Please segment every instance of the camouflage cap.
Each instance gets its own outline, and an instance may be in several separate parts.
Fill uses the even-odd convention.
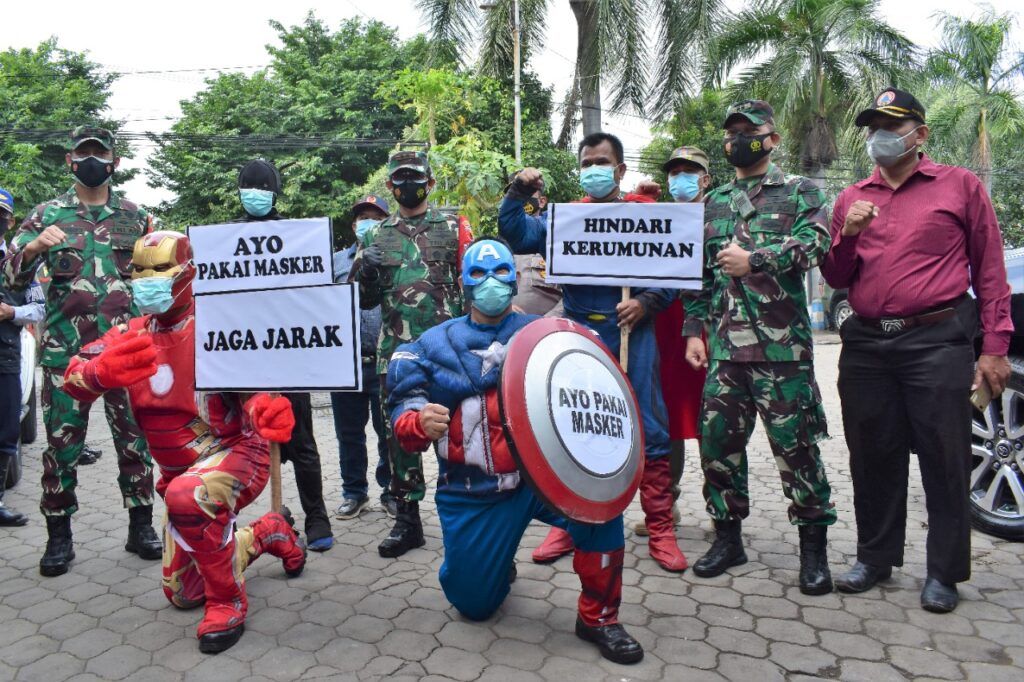
[[[684,146],[676,149],[672,152],[668,160],[663,164],[662,169],[667,173],[675,165],[679,162],[688,162],[702,168],[706,173],[710,171],[710,164],[707,154],[702,150],[696,147]]]
[[[388,163],[388,175],[390,176],[399,170],[406,169],[416,170],[429,176],[431,175],[431,171],[427,154],[421,151],[398,151],[391,154]]]
[[[92,126],[83,125],[75,128],[70,134],[70,144],[69,149],[73,150],[85,142],[90,140],[95,141],[108,150],[113,150],[115,139],[111,131],[106,129]]]
[[[753,124],[759,126],[768,123],[773,123],[774,111],[770,104],[762,100],[744,100],[733,104],[728,108],[723,128],[728,126],[737,116],[744,118]]]

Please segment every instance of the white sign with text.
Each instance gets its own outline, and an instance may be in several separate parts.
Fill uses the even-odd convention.
[[[554,204],[549,209],[547,239],[547,281],[551,283],[620,286],[665,287],[680,289],[701,289],[704,218],[704,204],[662,203],[617,203]]]

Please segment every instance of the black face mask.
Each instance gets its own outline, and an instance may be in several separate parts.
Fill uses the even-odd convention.
[[[393,190],[393,194],[400,205],[406,208],[413,208],[420,205],[427,198],[429,180],[418,181],[406,180],[399,184],[395,184]]]
[[[86,187],[94,188],[99,187],[109,181],[114,171],[114,160],[106,161],[93,156],[89,156],[77,161],[73,157],[71,167],[73,175]]]
[[[738,134],[730,140],[730,150],[726,154],[727,161],[734,167],[745,168],[752,166],[769,154],[770,150],[765,147],[764,142],[773,133],[767,133],[760,135],[746,135]]]

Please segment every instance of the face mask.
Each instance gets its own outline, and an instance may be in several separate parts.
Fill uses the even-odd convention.
[[[109,181],[114,171],[114,160],[105,160],[92,156],[78,158],[72,157],[72,173],[82,185],[92,188],[100,187]]]
[[[614,168],[611,166],[595,166],[588,166],[580,172],[580,184],[583,190],[592,198],[599,199],[606,197],[614,191],[617,185],[614,178]]]
[[[167,277],[147,277],[131,281],[135,301],[141,314],[161,314],[169,310],[174,301],[172,290],[174,279]]]
[[[398,182],[392,181],[394,185],[393,194],[400,205],[406,208],[413,208],[418,206],[427,198],[429,180],[416,181],[408,180]]]
[[[241,202],[244,210],[250,215],[256,217],[263,217],[269,214],[273,207],[275,195],[273,191],[251,188],[244,188],[239,190]]]
[[[730,149],[726,154],[727,161],[735,167],[746,168],[755,164],[769,154],[770,150],[765,147],[764,142],[773,133],[767,133],[760,135],[754,135],[750,136],[738,134],[730,140]]]
[[[370,228],[378,224],[378,221],[371,219],[362,219],[357,221],[356,222],[354,232],[358,241],[361,241]]]
[[[867,152],[874,162],[882,167],[889,167],[896,164],[901,158],[915,149],[917,145],[913,145],[909,148],[905,147],[904,140],[920,128],[919,125],[902,136],[887,130],[877,130],[867,138],[866,143]]]
[[[511,303],[513,297],[512,286],[499,281],[492,276],[487,278],[480,284],[474,286],[472,300],[472,306],[476,308],[482,313],[488,316],[496,316],[505,311]]]
[[[700,192],[700,175],[687,173],[679,173],[669,178],[669,191],[675,200],[681,202],[689,202],[696,198]]]
[[[540,205],[539,199],[531,197],[532,198],[527,199],[524,205],[524,210],[527,215],[535,216],[539,214],[541,210]]]

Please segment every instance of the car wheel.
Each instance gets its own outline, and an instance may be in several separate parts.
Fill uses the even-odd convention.
[[[19,442],[16,448],[15,454],[9,461],[5,487],[9,489],[15,486],[20,480],[22,469],[22,452],[21,443]]]
[[[34,383],[28,398],[28,410],[20,425],[21,443],[30,444],[36,440],[38,431],[38,407],[36,393],[36,387]]]
[[[846,298],[834,303],[831,312],[831,320],[833,328],[837,331],[841,328],[842,324],[853,314],[853,310]]]
[[[1024,540],[1024,359],[1010,357],[1012,370],[1008,386],[1000,398],[993,400],[984,411],[973,409],[972,430],[972,471],[970,479],[970,509],[972,523],[977,529],[1004,539]]]

